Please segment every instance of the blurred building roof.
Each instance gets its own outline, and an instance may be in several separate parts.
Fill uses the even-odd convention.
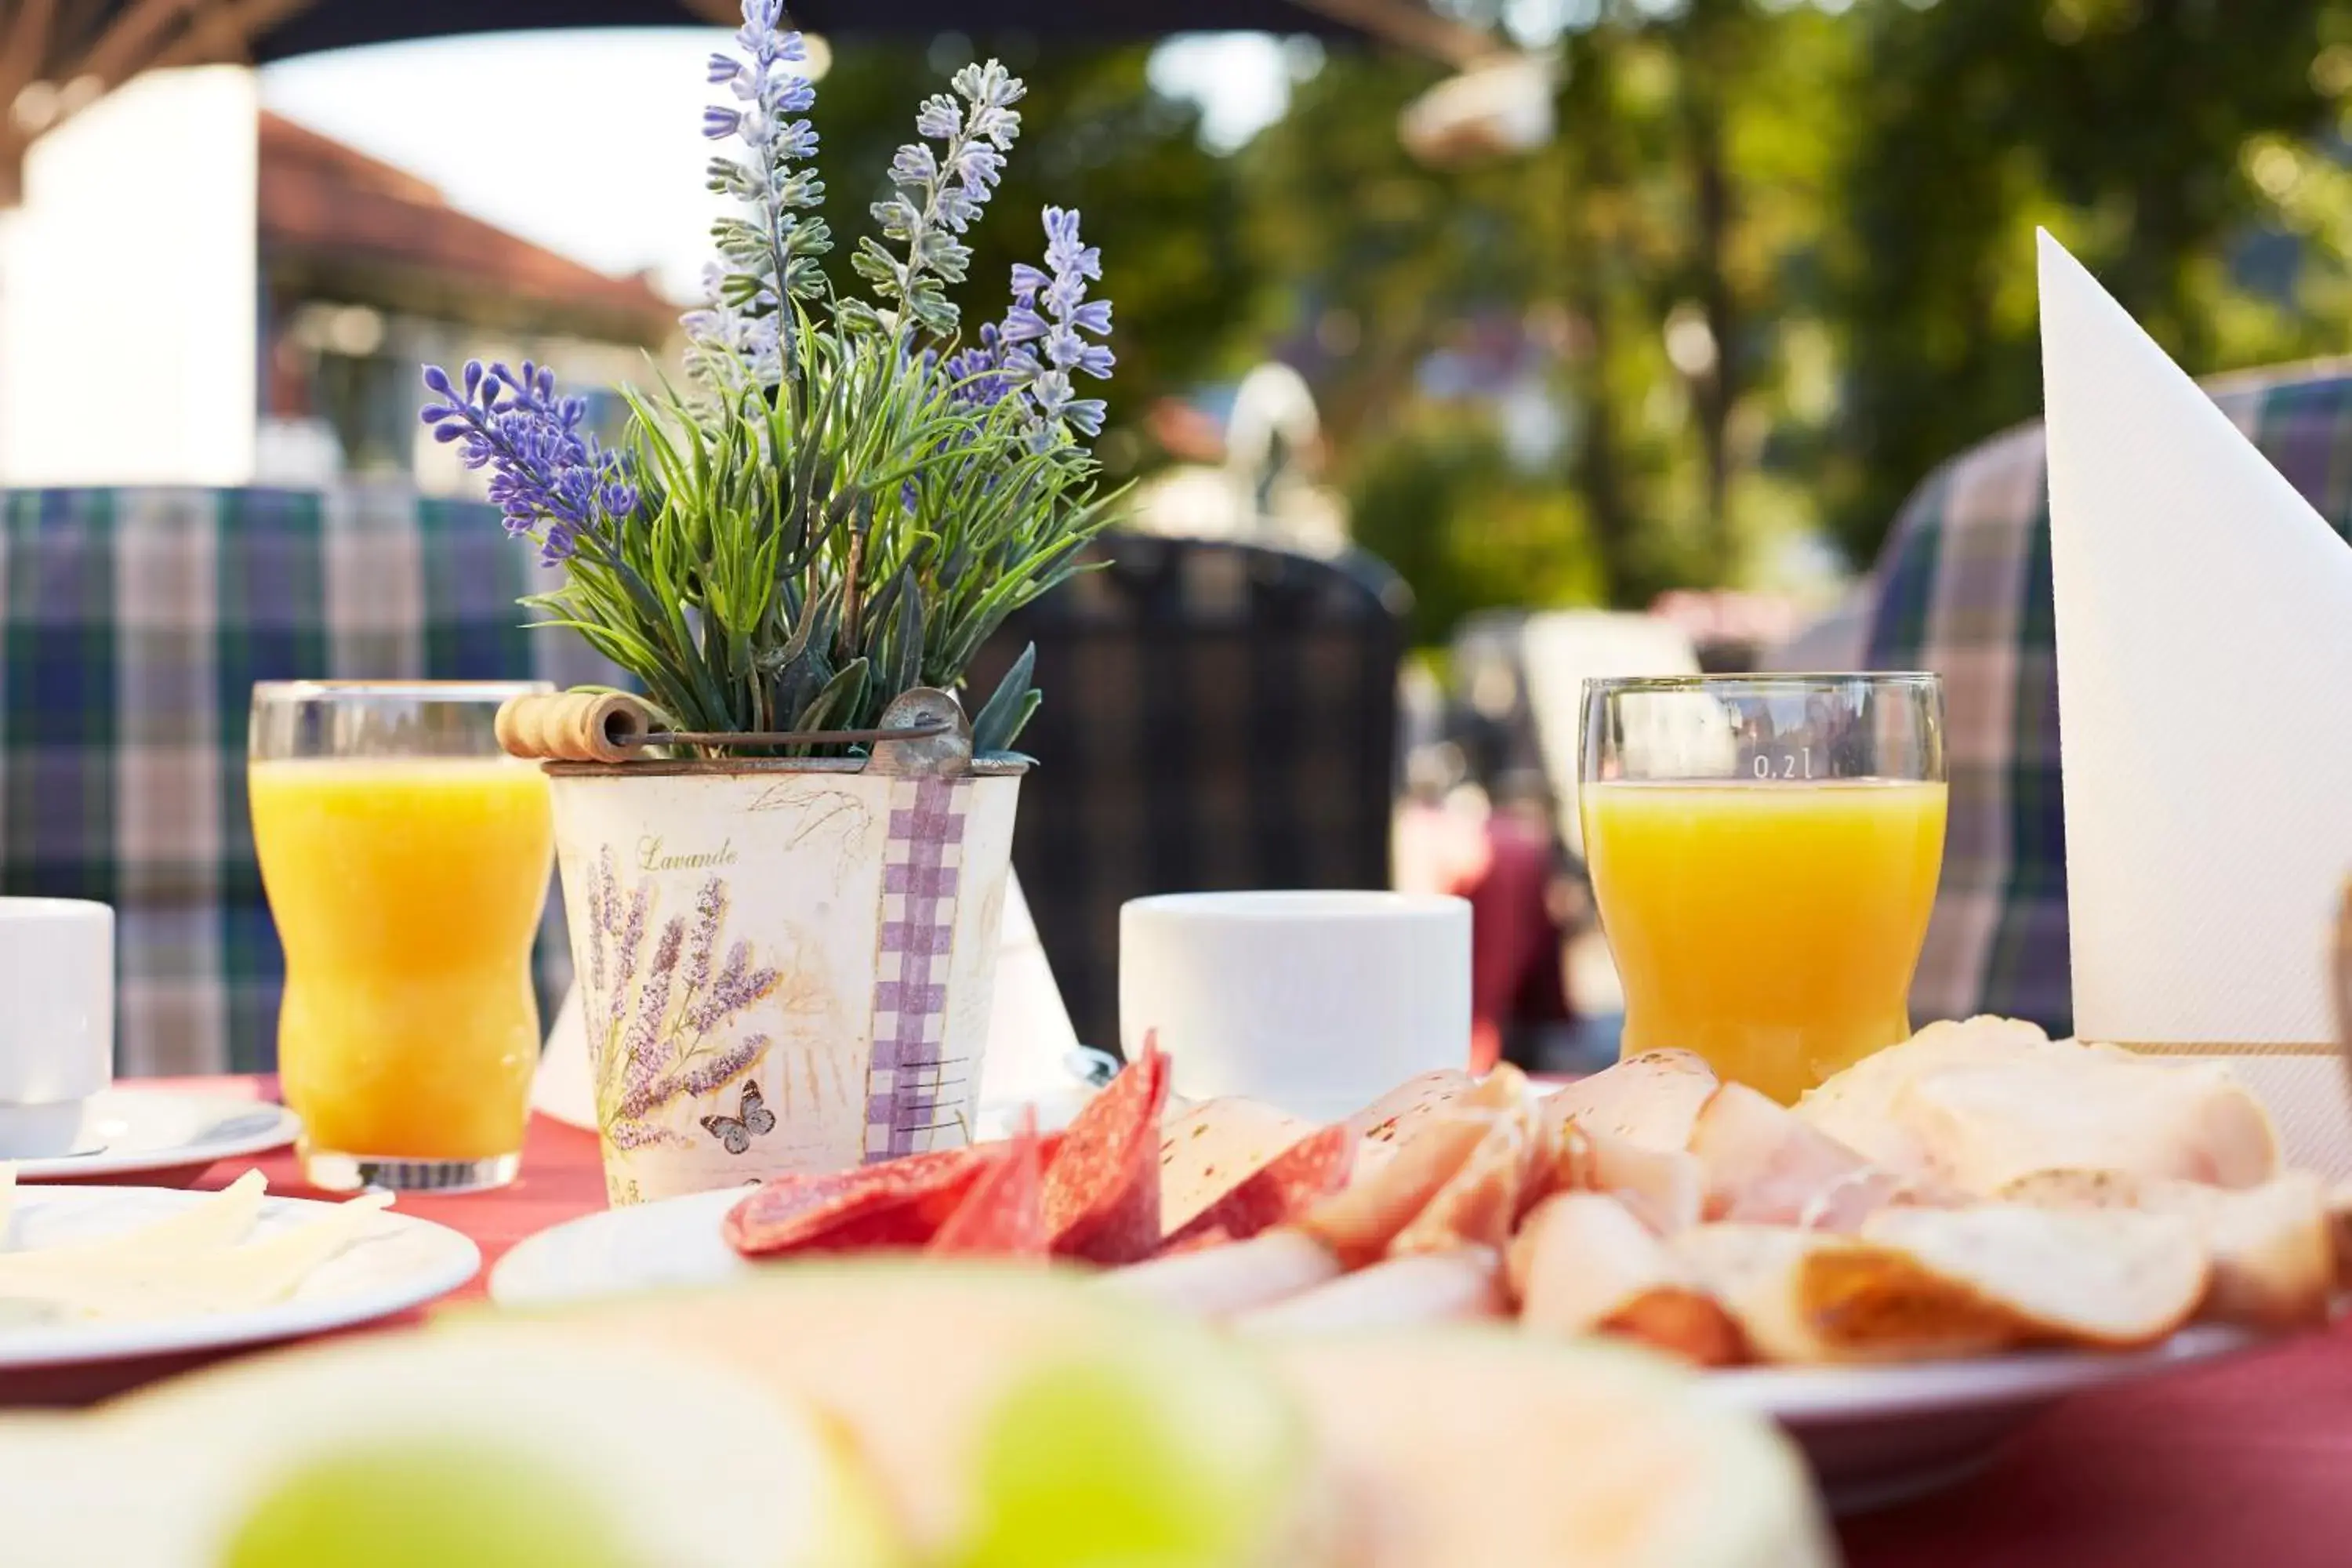
[[[451,207],[432,184],[277,115],[263,112],[258,130],[258,221],[261,260],[273,287],[283,292],[351,300],[444,320],[524,331],[561,331],[657,348],[676,328],[677,309],[641,278],[614,278],[541,247]]]

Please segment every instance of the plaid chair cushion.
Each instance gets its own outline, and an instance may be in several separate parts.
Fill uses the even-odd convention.
[[[251,686],[278,679],[550,679],[563,684],[615,679],[572,634],[527,630],[514,599],[544,585],[533,551],[506,539],[494,509],[390,494],[153,489],[0,492],[0,892],[100,900],[118,909],[118,1062],[125,1075],[266,1069],[272,1064],[283,963],[254,859],[245,787],[246,735]],[[538,966],[544,998],[569,982],[558,900],[552,900]]]
[[[1913,994],[1915,1022],[1993,1012],[2030,1019],[2061,1035],[2073,1029],[2047,495],[2042,435],[2037,424],[1997,437],[1947,464],[1920,486],[1903,510],[1875,568],[1867,618],[1865,668],[1935,669],[1947,682],[1950,817],[1941,888]],[[2339,533],[2352,539],[2352,369],[2335,364],[2267,371],[2211,383],[2216,402]]]
[[[1081,1040],[1110,1048],[1118,1043],[1117,971],[1119,905],[1143,894],[1210,889],[1388,887],[1404,590],[1388,568],[1362,555],[1328,561],[1238,543],[1124,535],[1101,541],[1095,556],[1114,563],[1080,576],[1013,618],[977,660],[971,684],[980,701],[1026,643],[1037,645],[1036,682],[1045,700],[1018,744],[1042,761],[1024,782],[1014,843],[1014,865]]]

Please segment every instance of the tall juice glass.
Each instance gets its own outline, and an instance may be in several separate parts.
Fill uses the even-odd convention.
[[[1930,916],[1941,865],[1947,811],[1940,679],[1930,674],[1874,674],[1598,679],[1585,682],[1580,810],[1595,900],[1625,992],[1624,1053],[1675,1047],[1701,1053],[1719,1073],[1789,1102],[1833,1072],[1911,1034],[1906,996]]]
[[[495,713],[504,699],[544,685],[320,683],[257,685],[251,718],[248,779],[256,848],[288,968],[278,1030],[279,1074],[287,1102],[304,1121],[300,1153],[309,1181],[338,1191],[365,1184],[456,1191],[505,1184],[518,1168],[541,1033],[530,959],[553,866],[549,785],[535,765],[504,756],[494,735]]]

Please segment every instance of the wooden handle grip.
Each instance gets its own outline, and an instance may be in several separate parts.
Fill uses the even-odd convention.
[[[518,696],[502,704],[495,724],[499,745],[511,755],[523,758],[584,763],[616,763],[629,761],[642,752],[634,743],[652,729],[651,710],[636,698],[618,693],[569,692]]]

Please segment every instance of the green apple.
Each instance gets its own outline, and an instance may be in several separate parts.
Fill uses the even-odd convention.
[[[1099,1276],[1020,1265],[872,1258],[790,1265],[720,1290],[646,1297],[547,1317],[546,1329],[628,1346],[652,1346],[719,1359],[734,1371],[804,1397],[836,1416],[879,1482],[893,1517],[930,1568],[1063,1568],[1080,1563],[1159,1568],[1167,1563],[1315,1568],[1328,1559],[1306,1543],[1327,1498],[1305,1479],[1315,1464],[1311,1439],[1249,1347],[1102,1288]],[[1301,1533],[1248,1555],[1296,1516]]]
[[[1013,1384],[983,1419],[976,1435],[974,1533],[956,1560],[961,1568],[1235,1568],[1275,1563],[1297,1518],[1312,1461],[1308,1431],[1283,1390],[1240,1349],[1186,1326],[1141,1319],[1118,1342],[1046,1358]]]
[[[0,1484],[7,1507],[6,1562],[139,1563],[143,1568],[903,1568],[906,1559],[886,1526],[872,1482],[825,1418],[788,1393],[730,1373],[721,1363],[624,1343],[592,1343],[495,1320],[467,1328],[346,1342],[240,1363],[163,1385],[98,1415],[27,1432],[51,1452],[43,1471],[89,1479],[33,1493]],[[9,1423],[0,1419],[0,1461],[12,1448]]]
[[[301,1463],[285,1476],[236,1527],[221,1557],[221,1568],[637,1568],[622,1542],[626,1535],[594,1491],[557,1468],[518,1449],[454,1446],[414,1439],[364,1443]]]

